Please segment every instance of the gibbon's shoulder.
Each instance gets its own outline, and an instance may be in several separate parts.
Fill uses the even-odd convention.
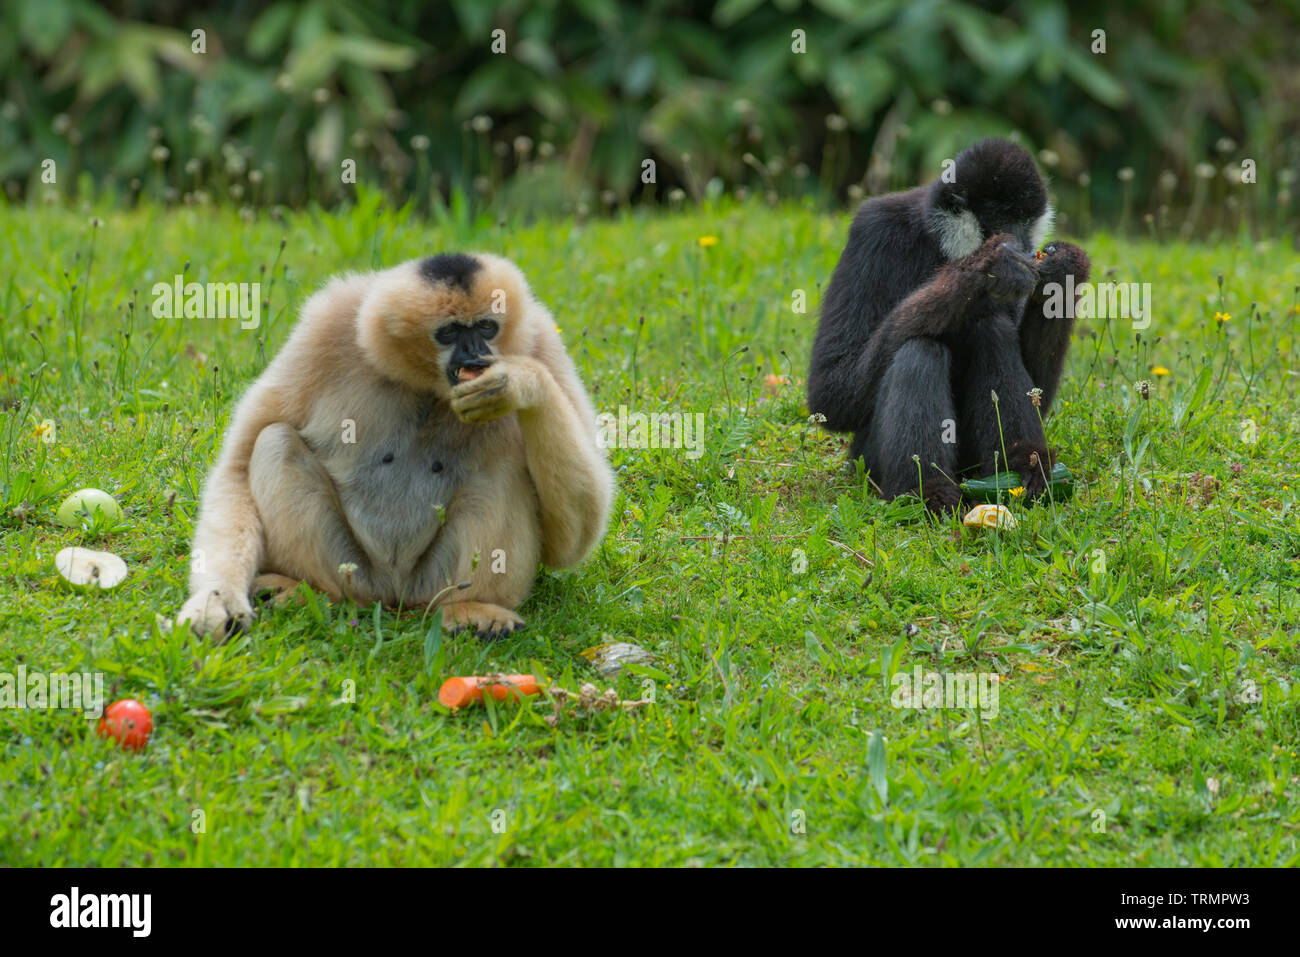
[[[851,232],[855,234],[873,233],[883,230],[923,230],[927,223],[927,216],[931,205],[930,186],[926,185],[871,198],[859,207],[852,223]]]
[[[322,336],[344,336],[334,340],[336,344],[355,338],[355,323],[362,301],[378,274],[372,273],[348,273],[332,277],[304,303],[286,348]]]
[[[934,231],[934,213],[930,186],[922,186],[873,198],[860,205],[851,225],[846,251],[852,251],[855,271],[869,262],[878,261],[896,263],[900,261],[923,260],[928,264],[940,255]]]
[[[289,395],[307,396],[335,377],[355,370],[358,352],[355,344],[357,313],[374,274],[348,273],[331,278],[302,305],[296,322],[285,342],[262,375],[263,385]]]

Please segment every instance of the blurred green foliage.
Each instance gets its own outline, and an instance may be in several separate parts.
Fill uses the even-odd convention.
[[[418,203],[450,201],[536,211],[574,209],[730,189],[853,199],[931,178],[966,143],[988,134],[1013,134],[1038,151],[1069,216],[1109,215],[1137,228],[1140,215],[1172,215],[1195,228],[1207,207],[1275,227],[1292,220],[1291,183],[1300,160],[1300,4],[1150,0],[1123,5],[1030,0],[1006,4],[889,0],[544,0],[540,2],[280,0],[270,3],[93,3],[88,0],[7,0],[0,18],[0,181],[11,195],[40,193],[44,161],[53,159],[61,191],[84,174],[118,192],[151,191],[173,201],[228,197],[241,204],[333,202],[351,195],[340,169],[354,159],[357,177]],[[1255,161],[1257,184],[1240,185],[1241,160]],[[646,159],[655,162],[656,183],[641,179]]]

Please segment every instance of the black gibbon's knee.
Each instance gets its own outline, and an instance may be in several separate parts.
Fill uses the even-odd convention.
[[[961,408],[961,463],[963,467],[978,468],[982,475],[1010,467],[1013,447],[1045,452],[1045,441],[1040,417],[1028,393],[1035,387],[1016,345],[1017,329],[1009,318],[993,317],[972,328],[972,337],[968,344],[969,361],[958,376],[961,382],[958,397]]]
[[[931,481],[940,474],[935,467],[950,475],[954,472],[957,447],[957,418],[950,384],[952,355],[945,345],[930,339],[915,339],[904,344],[898,351],[881,381],[876,410],[863,452],[875,480],[885,494],[891,496],[914,489]]]

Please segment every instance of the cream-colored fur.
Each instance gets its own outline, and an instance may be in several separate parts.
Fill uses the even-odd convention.
[[[330,595],[409,606],[428,603],[451,585],[472,583],[441,598],[452,622],[490,635],[511,631],[523,623],[514,610],[529,593],[540,561],[559,568],[581,562],[605,534],[614,480],[597,439],[593,408],[547,310],[535,300],[518,268],[502,258],[480,254],[467,288],[421,275],[419,259],[382,272],[336,278],[309,301],[283,349],[240,400],[207,483],[194,539],[190,595],[178,615],[201,634],[226,634],[251,623],[250,587],[261,572],[263,581],[303,580]],[[478,378],[452,385],[446,370],[452,350],[432,338],[444,323],[495,319],[491,364]]]

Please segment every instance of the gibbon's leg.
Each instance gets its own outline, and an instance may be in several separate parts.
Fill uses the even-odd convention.
[[[265,557],[262,568],[282,576],[304,580],[334,597],[349,595],[364,600],[377,590],[369,558],[358,544],[346,520],[332,478],[295,429],[283,422],[266,426],[257,437],[249,464],[249,485],[265,533]],[[339,566],[346,564],[355,565],[349,584]]]
[[[981,476],[999,471],[1018,472],[1025,490],[1025,502],[1031,501],[1044,490],[1052,464],[1039,416],[1028,393],[1034,386],[1020,356],[1017,327],[1004,310],[972,322],[961,346],[968,357],[958,401],[962,414],[959,434],[962,465],[978,465]],[[994,404],[991,393],[997,393],[998,403]]]
[[[930,281],[909,295],[889,312],[872,334],[860,358],[848,371],[856,389],[869,400],[871,394],[861,392],[868,384],[882,381],[895,356],[905,343],[919,339],[948,340],[957,335],[990,300],[1002,302],[1020,300],[1033,290],[1036,277],[1031,259],[1015,251],[1013,236],[997,234],[988,239],[975,253],[943,266]],[[875,412],[865,398],[858,414],[859,421],[865,422]]]
[[[1072,276],[1077,299],[1081,286],[1089,278],[1090,262],[1083,249],[1067,242],[1052,242],[1045,247],[1043,260],[1039,262],[1039,281],[1028,302],[1020,327],[1020,351],[1026,369],[1035,386],[1043,390],[1040,411],[1046,417],[1058,387],[1075,319],[1075,302],[1064,302],[1064,292],[1067,276]],[[1053,315],[1048,317],[1049,302],[1053,303]],[[1056,307],[1061,307],[1065,315],[1056,314]]]
[[[482,422],[516,410],[524,440],[527,469],[537,493],[541,523],[541,560],[550,567],[565,567],[581,561],[604,532],[613,493],[611,472],[596,442],[594,418],[579,411],[546,364],[532,357],[506,356],[493,363],[481,376],[455,386],[451,408],[465,422]]]
[[[956,510],[961,491],[954,483],[957,459],[957,420],[951,388],[951,355],[947,346],[932,339],[913,339],[901,345],[881,380],[876,397],[876,411],[866,436],[856,436],[851,458],[862,454],[874,480],[887,498],[919,490],[929,510],[936,512]]]
[[[421,556],[412,573],[411,591],[426,603],[450,588],[439,600],[444,609],[444,619],[452,631],[471,627],[481,638],[494,639],[524,626],[524,619],[512,610],[525,600],[535,581],[540,554],[539,521],[536,512],[536,493],[525,471],[515,466],[482,476],[471,496],[454,498],[447,510],[446,522],[425,555]],[[452,587],[469,581],[466,590]]]

